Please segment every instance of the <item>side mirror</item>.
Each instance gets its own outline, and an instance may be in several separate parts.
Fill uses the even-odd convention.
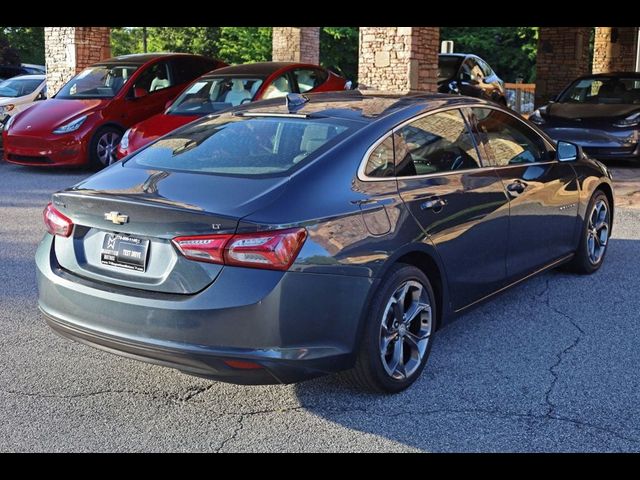
[[[561,162],[567,162],[576,161],[577,159],[582,157],[582,152],[581,147],[573,143],[561,140],[557,141],[557,160]]]
[[[346,83],[345,81],[344,90],[351,90],[353,87],[353,85],[351,81],[349,79]]]
[[[133,92],[133,97],[136,99],[144,97],[148,95],[148,93],[144,88],[134,87]]]

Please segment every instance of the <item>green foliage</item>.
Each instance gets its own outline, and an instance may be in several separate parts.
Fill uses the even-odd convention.
[[[18,64],[22,63],[45,64],[44,45],[44,27],[0,27],[0,62]]]
[[[147,52],[185,52],[205,55],[213,57],[217,57],[217,42],[219,35],[219,27],[146,27],[147,47]],[[114,56],[133,53],[144,53],[143,39],[144,29],[140,27],[114,27],[111,31],[112,52]]]
[[[454,52],[473,53],[481,57],[488,62],[500,77],[507,82],[514,82],[519,75],[527,83],[535,81],[535,64],[537,49],[537,43],[538,31],[537,27],[440,27],[440,40],[454,40]]]
[[[321,65],[338,73],[357,84],[358,64],[359,27],[322,27],[320,33],[320,61]]]
[[[272,27],[220,27],[220,35],[217,43],[218,49],[219,59],[228,63],[233,64],[263,61],[270,61],[272,52]]]

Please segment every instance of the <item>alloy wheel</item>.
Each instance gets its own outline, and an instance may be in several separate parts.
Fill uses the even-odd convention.
[[[97,157],[102,164],[106,166],[110,165],[116,161],[116,152],[121,136],[117,132],[109,131],[100,136],[97,143]]]
[[[419,368],[426,353],[433,326],[432,312],[427,291],[418,281],[410,280],[400,285],[389,298],[384,311],[380,327],[380,357],[385,370],[389,376],[397,380],[402,380],[408,378]]]
[[[609,211],[606,202],[601,199],[596,202],[589,217],[587,232],[587,249],[590,262],[594,265],[598,264],[601,260],[605,252],[609,235]]]

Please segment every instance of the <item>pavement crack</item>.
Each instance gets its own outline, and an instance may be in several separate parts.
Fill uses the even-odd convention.
[[[544,296],[544,303],[547,308],[556,314],[562,317],[566,320],[576,329],[578,333],[568,346],[559,352],[555,363],[549,367],[549,372],[552,377],[550,384],[545,393],[545,402],[548,409],[546,415],[550,418],[554,416],[557,407],[553,401],[552,396],[559,380],[560,374],[558,370],[566,355],[578,345],[585,332],[580,326],[574,318],[551,304],[550,295],[550,279],[547,278],[545,290],[538,295],[539,298]]]
[[[219,446],[215,449],[215,453],[220,453],[225,446],[231,441],[235,440],[241,430],[243,429],[244,425],[245,414],[241,414],[238,418],[238,421],[231,435],[222,441]]]

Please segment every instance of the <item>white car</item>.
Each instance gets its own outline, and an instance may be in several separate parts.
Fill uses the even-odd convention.
[[[0,82],[0,130],[10,117],[28,108],[35,102],[39,100],[43,100],[47,98],[46,91],[46,75],[21,75]]]

